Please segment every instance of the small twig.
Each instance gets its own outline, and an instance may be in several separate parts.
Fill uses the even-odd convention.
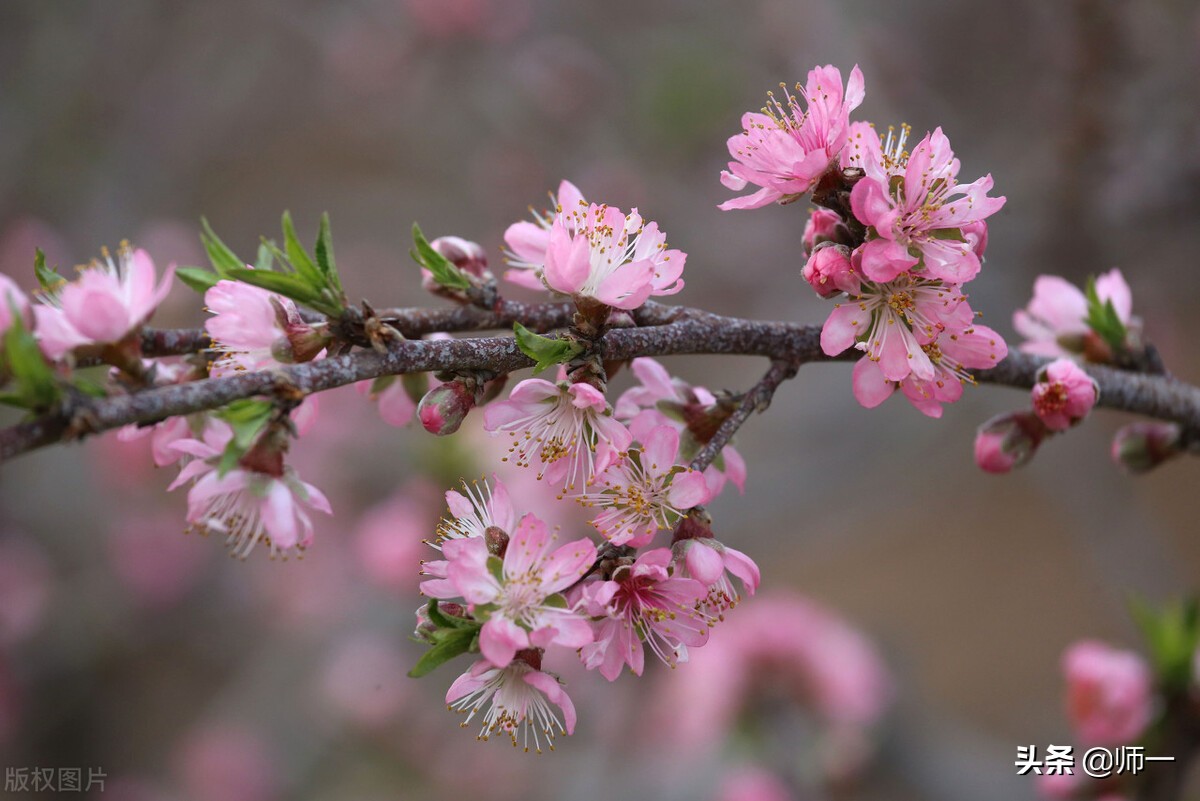
[[[758,383],[746,393],[737,409],[724,421],[713,436],[704,446],[691,462],[689,468],[702,472],[712,463],[752,413],[765,411],[778,387],[785,381],[797,375],[798,366],[795,362],[776,360]]]

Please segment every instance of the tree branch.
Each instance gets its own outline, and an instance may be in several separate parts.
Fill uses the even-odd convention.
[[[317,392],[385,375],[430,371],[485,369],[502,374],[533,365],[519,350],[511,336],[430,341],[411,339],[394,344],[386,354],[365,350],[313,362],[266,371],[155,388],[132,395],[73,400],[58,411],[0,431],[0,462],[50,443],[133,424],[148,423],[174,416],[217,408],[239,398],[271,394],[283,388]],[[604,361],[679,354],[731,354],[763,356],[795,366],[814,361],[849,361],[861,355],[853,350],[832,359],[821,352],[819,326],[729,318],[694,309],[649,304],[635,316],[640,327],[608,330],[594,345]],[[1086,369],[1101,386],[1099,405],[1179,423],[1190,431],[1200,431],[1200,388],[1169,378],[1088,365]],[[505,304],[500,312],[486,312],[466,307],[444,310],[401,310],[412,322],[409,330],[428,332],[435,323],[443,330],[466,330],[470,327],[501,327],[514,318],[544,329],[570,324],[569,304]],[[1047,359],[1014,353],[994,368],[974,374],[980,382],[1029,388]]]
[[[778,387],[785,381],[795,376],[798,366],[788,361],[774,361],[768,371],[752,389],[746,393],[739,406],[721,425],[713,436],[690,463],[690,468],[702,472],[712,463],[723,448],[732,438],[752,413],[765,411]]]

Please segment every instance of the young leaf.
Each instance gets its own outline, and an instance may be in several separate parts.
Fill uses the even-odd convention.
[[[33,336],[25,327],[23,318],[15,303],[8,299],[12,315],[12,324],[4,336],[4,357],[17,386],[12,403],[28,409],[39,410],[49,408],[58,400],[60,391],[52,369],[46,362]]]
[[[317,291],[326,285],[323,275],[299,241],[289,212],[285,211],[282,217],[282,225],[285,242],[285,249],[288,260],[295,272]]]
[[[265,241],[259,244],[255,265],[255,269],[259,270],[268,271],[272,270],[274,261],[273,249],[277,250],[273,242],[269,244]]]
[[[197,292],[203,294],[218,282],[221,278],[216,272],[200,267],[177,267],[175,273],[176,277],[187,286]]]
[[[333,250],[329,218],[328,213],[322,213],[318,237],[315,247],[315,254],[318,267],[325,276],[328,284],[339,292],[344,291],[336,267]]]
[[[442,286],[453,289],[465,290],[471,287],[470,280],[452,263],[433,248],[423,234],[418,224],[414,222],[412,230],[415,249],[409,253],[416,263],[428,269],[437,283]]]
[[[1101,301],[1098,295],[1094,277],[1089,277],[1086,287],[1087,311],[1086,324],[1115,351],[1121,351],[1126,347],[1127,331],[1110,300]]]
[[[563,339],[554,339],[541,336],[531,331],[518,322],[514,322],[514,333],[518,347],[526,356],[535,361],[534,374],[539,373],[549,367],[569,361],[582,351],[582,346],[575,342]]]
[[[322,303],[320,292],[298,275],[247,269],[245,267],[229,271],[229,278],[247,283],[279,294],[322,311],[327,304]]]
[[[448,629],[440,629],[436,634],[438,642],[430,647],[408,674],[410,677],[417,678],[424,676],[442,664],[468,651],[471,647],[473,640],[481,627],[476,625],[468,627]]]
[[[52,291],[67,280],[64,277],[57,273],[55,269],[47,268],[45,262],[45,256],[41,248],[35,249],[35,274],[42,289],[46,291]]]
[[[203,245],[216,273],[222,277],[228,277],[228,271],[236,269],[244,269],[245,263],[236,256],[214,232],[206,219],[202,217],[201,221],[202,229],[201,238]]]

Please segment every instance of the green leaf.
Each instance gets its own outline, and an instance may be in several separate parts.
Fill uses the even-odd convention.
[[[324,312],[330,304],[323,302],[320,292],[298,275],[239,268],[229,271],[229,278],[266,289],[312,307]]]
[[[274,262],[273,249],[277,249],[272,241],[269,245],[266,241],[259,243],[255,265],[256,270],[268,271],[272,270]]]
[[[412,230],[415,250],[409,252],[415,262],[429,270],[438,284],[445,287],[462,290],[470,289],[471,283],[467,276],[445,257],[433,249],[422,232],[418,224],[414,222]]]
[[[52,368],[47,364],[33,335],[25,328],[24,319],[12,298],[6,298],[12,314],[12,324],[4,336],[4,357],[17,387],[10,400],[14,405],[33,410],[47,409],[59,399],[60,391]]]
[[[515,339],[520,350],[531,359],[535,361],[534,374],[539,373],[549,367],[569,361],[583,350],[582,345],[569,340],[544,337],[531,331],[518,322],[514,322]]]
[[[1101,301],[1098,295],[1094,277],[1089,277],[1086,287],[1087,311],[1086,324],[1115,351],[1120,351],[1125,348],[1127,336],[1127,329],[1120,319],[1110,299]]]
[[[299,276],[303,278],[317,292],[327,284],[323,275],[299,241],[289,212],[285,211],[282,217],[282,224],[288,261]]]
[[[35,263],[34,268],[37,279],[43,290],[48,291],[52,291],[67,280],[54,269],[47,268],[45,262],[45,257],[44,252],[39,248],[35,248]]]
[[[228,272],[235,269],[245,269],[245,263],[240,259],[233,252],[214,232],[206,219],[202,217],[201,222],[202,228],[201,239],[209,259],[218,275],[222,277],[229,277]]]
[[[193,290],[202,294],[217,283],[221,278],[216,272],[200,267],[185,267],[176,267],[175,275],[180,281]]]
[[[340,292],[343,290],[339,275],[337,271],[333,250],[329,217],[327,213],[323,213],[321,217],[318,237],[315,247],[315,255],[318,267],[326,278],[328,285]]]
[[[1156,609],[1134,598],[1131,602],[1131,611],[1146,640],[1151,662],[1160,684],[1169,692],[1186,692],[1192,680],[1193,662],[1197,647],[1200,643],[1200,610],[1195,599],[1170,604],[1162,609]]]
[[[411,678],[418,678],[428,674],[442,664],[470,650],[472,643],[481,627],[477,625],[468,627],[449,629],[440,629],[435,635],[438,641],[430,647],[408,674]]]

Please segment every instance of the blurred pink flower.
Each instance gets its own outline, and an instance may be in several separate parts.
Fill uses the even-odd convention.
[[[978,428],[974,445],[974,456],[977,466],[986,472],[997,474],[1007,473],[1016,467],[1022,466],[1030,460],[1048,433],[1045,425],[1033,412],[1025,411],[998,415],[988,420]]]
[[[554,748],[553,741],[560,734],[572,734],[576,723],[575,708],[557,679],[522,660],[513,661],[504,668],[496,668],[486,660],[479,660],[453,683],[447,692],[446,701],[450,708],[466,715],[463,725],[467,725],[486,703],[487,707],[478,739],[488,740],[492,735],[507,734],[514,746],[523,747],[527,753],[531,745],[538,753],[542,753],[542,738],[546,738],[550,751]],[[562,717],[553,711],[552,706],[560,708]]]
[[[745,765],[732,770],[722,778],[716,797],[717,801],[791,801],[793,796],[781,779],[764,768],[751,765]]]
[[[812,190],[820,177],[836,160],[847,140],[849,128],[849,113],[860,105],[865,94],[862,72],[855,65],[844,90],[841,71],[830,65],[810,70],[805,87],[796,86],[800,99],[785,90],[786,101],[781,102],[769,93],[768,107],[762,113],[748,112],[742,116],[743,132],[728,139],[728,150],[733,159],[721,174],[722,185],[739,192],[751,184],[760,187],[759,191],[721,203],[720,209],[754,209],[779,201],[787,201]]]
[[[0,539],[0,646],[11,646],[27,638],[40,628],[52,591],[52,576],[51,566],[43,549],[35,540],[7,532]]]
[[[115,262],[109,251],[104,251],[104,261],[95,260],[82,270],[78,278],[60,285],[53,293],[43,296],[44,303],[34,306],[37,332],[43,352],[51,359],[61,359],[68,352],[81,345],[117,343],[147,320],[169,291],[174,272],[174,264],[168,267],[157,287],[155,266],[147,253],[124,244],[118,249]]]
[[[466,37],[504,41],[520,33],[528,24],[531,14],[531,9],[528,0],[405,0],[405,5],[410,16],[419,27],[424,36],[442,38]]]
[[[1151,671],[1143,659],[1133,651],[1116,649],[1097,641],[1081,641],[1068,648],[1063,657],[1062,667],[1067,684],[1066,708],[1068,717],[1080,741],[1086,745],[1123,745],[1136,742],[1150,722],[1153,702]]]
[[[189,798],[193,801],[270,801],[281,796],[280,779],[274,758],[264,738],[249,730],[233,724],[214,724],[192,731],[176,747],[174,758],[176,771]]]
[[[364,512],[356,527],[353,545],[359,568],[366,577],[378,586],[406,594],[415,590],[417,585],[416,572],[425,539],[433,528],[434,520],[426,506],[402,490]]]
[[[390,639],[368,632],[361,632],[342,642],[329,653],[320,677],[320,691],[326,705],[339,715],[360,726],[370,729],[380,729],[392,721],[402,708],[409,688],[406,672],[405,657]]]
[[[1050,431],[1063,431],[1080,422],[1088,415],[1099,397],[1098,384],[1072,360],[1061,357],[1039,371],[1038,380],[1031,392],[1034,411]]]
[[[18,315],[22,318],[25,329],[29,330],[31,326],[30,306],[26,296],[12,279],[0,272],[0,336],[6,333]],[[0,341],[0,350],[3,346],[2,340]],[[15,307],[16,315],[12,312]]]
[[[211,551],[193,538],[183,537],[177,517],[167,514],[139,514],[121,519],[110,530],[107,549],[114,573],[135,597],[148,605],[167,606],[179,601],[194,587],[208,562]]]

